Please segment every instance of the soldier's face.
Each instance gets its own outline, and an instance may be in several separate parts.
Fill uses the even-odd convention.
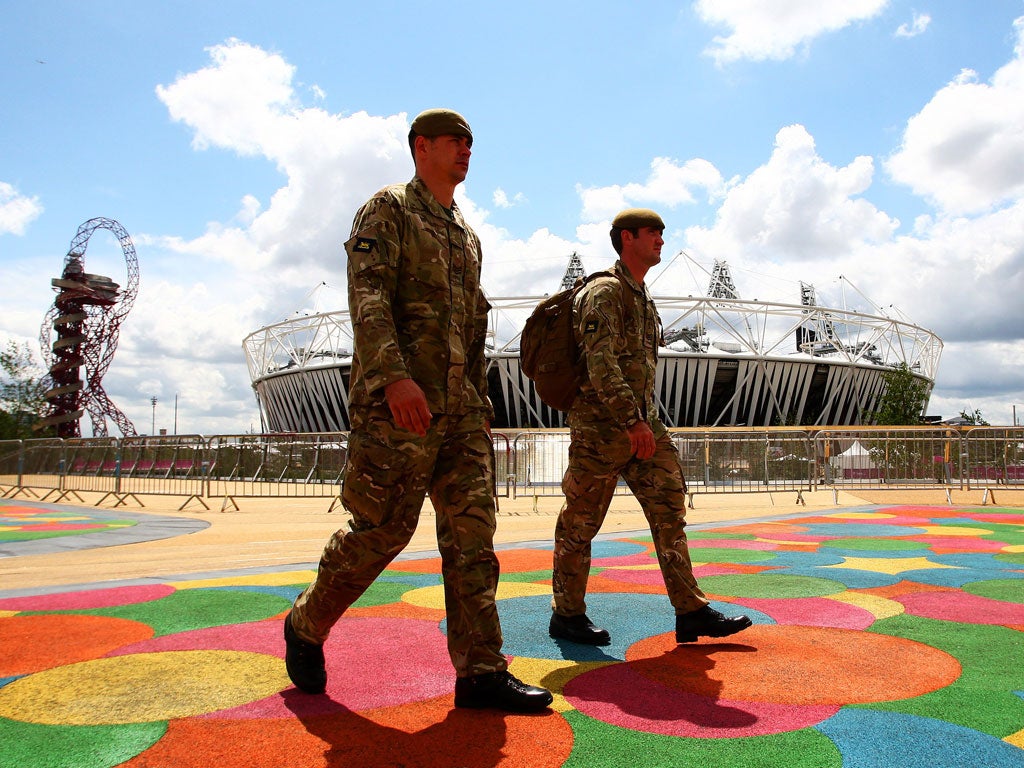
[[[455,185],[465,180],[468,173],[472,141],[463,136],[443,135],[438,137],[428,138],[423,141],[423,154],[419,156],[418,166],[422,177],[428,175],[435,178],[442,178]]]
[[[628,232],[629,239],[628,244],[632,257],[648,266],[652,266],[659,263],[661,259],[661,252],[664,242],[662,235],[662,230],[656,227],[639,227],[635,238]],[[624,247],[628,242],[624,239]],[[628,235],[624,232],[624,238]]]

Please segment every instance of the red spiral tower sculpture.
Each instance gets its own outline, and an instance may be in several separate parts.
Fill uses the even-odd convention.
[[[109,368],[117,346],[120,326],[134,302],[138,290],[139,274],[136,250],[127,232],[116,220],[94,217],[80,226],[65,258],[62,276],[50,281],[57,293],[54,304],[47,313],[40,332],[40,341],[43,358],[48,368],[49,388],[45,395],[47,403],[46,415],[36,424],[37,429],[53,428],[59,438],[81,437],[80,420],[85,411],[89,413],[94,437],[107,437],[107,418],[112,419],[124,436],[135,436],[137,432],[132,423],[110,399],[102,385],[102,378]],[[107,229],[118,238],[126,261],[127,283],[123,290],[108,277],[85,272],[85,254],[90,237],[98,229]]]

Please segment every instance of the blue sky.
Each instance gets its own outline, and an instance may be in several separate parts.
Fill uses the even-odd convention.
[[[347,2],[62,2],[4,3],[0,36],[0,262],[5,286],[0,341],[35,342],[71,239],[82,222],[97,216],[117,219],[133,237],[139,256],[141,286],[104,386],[141,432],[150,431],[153,395],[159,398],[155,427],[172,429],[174,395],[178,396],[178,431],[227,435],[260,427],[240,343],[249,332],[302,311],[343,309],[345,288],[343,243],[356,208],[377,188],[412,176],[404,133],[421,109],[444,105],[464,113],[476,133],[472,166],[458,199],[485,242],[484,286],[493,296],[553,291],[573,250],[590,270],[610,264],[607,223],[620,207],[640,205],[659,209],[667,223],[666,263],[682,249],[699,265],[727,260],[741,297],[798,303],[798,280],[814,284],[820,303],[837,306],[849,283],[874,303],[938,334],[946,342],[929,413],[951,416],[978,408],[992,424],[1024,417],[1024,0],[689,0],[489,3]],[[114,239],[100,231],[89,244],[86,269],[123,281],[124,262]],[[707,288],[678,266],[657,279],[655,294],[694,295]]]

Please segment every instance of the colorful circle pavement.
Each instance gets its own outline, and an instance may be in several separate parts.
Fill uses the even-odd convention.
[[[489,766],[570,767],[703,765],[870,768],[979,765],[988,768],[1021,768],[1024,757],[1024,513],[1009,508],[879,507],[706,528],[691,532],[691,552],[700,584],[723,613],[751,615],[755,626],[730,638],[679,645],[649,535],[596,541],[587,613],[612,633],[612,645],[596,648],[549,639],[551,547],[503,549],[499,608],[512,672],[557,693],[551,713],[529,716],[454,709],[438,558],[396,561],[337,625],[326,647],[329,683],[324,696],[305,696],[291,687],[283,667],[282,616],[313,572],[296,570],[0,599],[0,766],[131,766]]]
[[[9,500],[0,500],[0,557],[47,553],[116,545],[167,538],[194,532],[209,526],[205,521],[187,518],[125,512],[115,512],[36,502],[22,503]]]

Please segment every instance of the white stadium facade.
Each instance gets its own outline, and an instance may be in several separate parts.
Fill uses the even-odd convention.
[[[884,373],[904,364],[931,394],[943,344],[934,333],[904,320],[816,305],[814,288],[801,282],[799,305],[739,299],[726,263],[716,261],[706,297],[654,296],[665,328],[655,384],[662,419],[670,427],[731,426],[842,426],[868,423],[886,387]],[[259,329],[244,339],[243,347],[265,431],[309,433],[348,430],[348,384],[353,336],[347,310],[298,317]],[[493,306],[487,354],[489,393],[496,410],[495,428],[539,428],[564,426],[564,415],[540,402],[519,364],[518,332],[541,296],[489,298]],[[578,256],[573,254],[562,285],[570,284],[584,272]]]

